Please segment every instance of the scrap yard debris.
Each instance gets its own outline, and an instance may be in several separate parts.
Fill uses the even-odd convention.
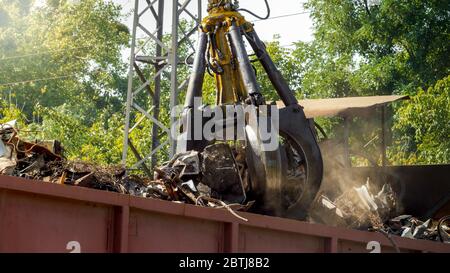
[[[354,187],[346,191],[332,202],[329,197],[322,195],[315,202],[310,212],[311,221],[331,225],[363,229],[370,227],[381,227],[386,220],[396,213],[397,201],[397,197],[389,184],[385,184],[379,192],[374,195],[369,178],[364,186],[358,187]]]
[[[378,228],[374,228],[374,231],[381,231],[382,233],[395,235],[407,238],[414,239],[422,239],[442,242],[445,243],[450,243],[450,216],[445,217],[436,222],[431,219],[426,220],[428,221],[423,222],[416,218],[410,215],[403,215],[392,219],[388,220],[383,226]]]
[[[389,236],[394,235],[412,239],[420,239],[450,243],[450,217],[445,217],[438,221],[433,221],[431,218],[424,222],[410,215],[404,215],[392,218],[394,215],[398,215],[397,202],[397,196],[389,184],[385,184],[379,192],[375,192],[368,179],[365,185],[358,187],[354,187],[344,192],[333,201],[328,197],[324,195],[319,196],[310,211],[309,221],[323,224],[379,232]]]
[[[191,152],[177,155],[163,166],[155,169],[155,177],[151,178],[134,175],[127,175],[126,170],[120,166],[101,166],[84,162],[65,160],[60,153],[61,149],[56,145],[45,145],[39,142],[33,143],[25,141],[19,138],[13,122],[1,125],[0,130],[0,175],[7,175],[53,183],[83,187],[132,195],[134,196],[186,203],[201,206],[227,209],[235,216],[242,220],[247,221],[233,211],[248,211],[252,206],[254,202],[245,203],[246,198],[239,175],[239,169],[232,150],[227,144],[216,144],[206,148],[204,153]],[[218,168],[217,164],[221,164],[222,168]]]
[[[226,209],[236,217],[244,221],[248,220],[236,214],[236,211],[251,211],[255,202],[248,202],[246,194],[248,179],[239,151],[224,143],[213,144],[205,148],[202,153],[194,151],[178,154],[173,159],[154,170],[154,178],[127,174],[126,170],[120,166],[101,166],[84,162],[65,160],[61,153],[62,150],[58,142],[27,142],[18,137],[14,121],[0,126],[0,175],[7,175],[53,183],[90,188],[147,198],[151,198],[213,208]],[[363,185],[349,188],[332,196],[319,195],[309,211],[309,221],[334,226],[375,231],[388,235],[395,235],[412,239],[422,239],[450,243],[450,217],[445,217],[438,221],[429,220],[422,221],[410,215],[395,216],[400,214],[397,197],[390,184],[385,184],[378,190],[368,181]]]

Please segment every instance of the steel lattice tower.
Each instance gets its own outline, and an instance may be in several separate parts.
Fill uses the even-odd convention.
[[[197,33],[202,16],[202,7],[201,0],[134,0],[134,11],[127,93],[125,125],[122,160],[125,166],[130,150],[138,160],[130,169],[142,168],[147,174],[152,175],[146,163],[149,159],[153,168],[157,162],[156,153],[170,143],[170,158],[175,152],[175,140],[171,139],[170,131],[160,122],[161,91],[162,72],[170,73],[170,110],[177,105],[179,92],[186,88],[188,79],[180,79],[177,67],[185,64],[179,61],[179,48],[185,43],[192,45],[193,34]],[[129,136],[135,128],[145,119],[150,120],[152,124],[152,129],[150,133],[152,140],[151,154],[144,154],[134,146]],[[171,34],[169,42],[164,38],[165,16],[167,2],[172,2],[171,19],[171,26],[167,34]],[[142,92],[147,92],[152,101],[150,107],[136,104],[135,97]],[[194,27],[186,32],[180,28],[180,20],[183,16],[195,21]],[[154,44],[153,55],[149,56],[142,55],[143,47],[148,43]],[[160,143],[159,131],[161,130],[168,135],[168,141]],[[142,118],[136,122],[131,121],[133,112],[142,113]],[[153,65],[152,73],[146,75],[142,70],[145,65]],[[134,80],[137,76],[141,80],[139,85],[135,84]],[[175,120],[171,116],[171,125]],[[138,40],[143,42],[138,44]]]

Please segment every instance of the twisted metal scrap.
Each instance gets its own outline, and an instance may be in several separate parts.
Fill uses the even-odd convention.
[[[224,208],[226,209],[234,216],[239,219],[243,221],[248,222],[248,219],[245,218],[237,214],[231,207],[232,206],[242,206],[239,204],[229,204],[229,205],[224,202],[220,200],[209,197],[202,195],[197,198],[195,205],[198,205],[199,200],[203,200],[221,205],[221,206],[215,208],[220,209]]]

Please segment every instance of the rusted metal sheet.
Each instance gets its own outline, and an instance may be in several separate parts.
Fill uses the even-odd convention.
[[[304,111],[307,117],[307,118],[328,117],[340,116],[343,117],[351,115],[360,114],[375,107],[385,105],[396,101],[410,99],[406,96],[391,95],[389,96],[380,96],[358,97],[337,98],[321,99],[312,99],[300,100],[299,104],[304,107]],[[277,104],[279,108],[284,108],[284,103],[278,100]]]
[[[381,252],[394,252],[394,246],[383,234],[352,230],[246,213],[239,213],[249,221],[242,221],[231,215],[228,211],[129,196],[115,193],[28,180],[16,177],[0,176],[0,252],[186,252],[258,252],[372,252],[379,244]],[[428,241],[406,239],[393,236],[393,240],[402,252],[450,252],[450,245]]]

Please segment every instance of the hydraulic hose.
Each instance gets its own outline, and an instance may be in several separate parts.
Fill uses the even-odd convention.
[[[267,10],[267,15],[264,17],[259,16],[251,11],[246,9],[239,9],[236,11],[241,11],[246,12],[257,18],[261,20],[265,20],[269,18],[271,13],[270,4],[269,6],[268,0],[264,0]]]

